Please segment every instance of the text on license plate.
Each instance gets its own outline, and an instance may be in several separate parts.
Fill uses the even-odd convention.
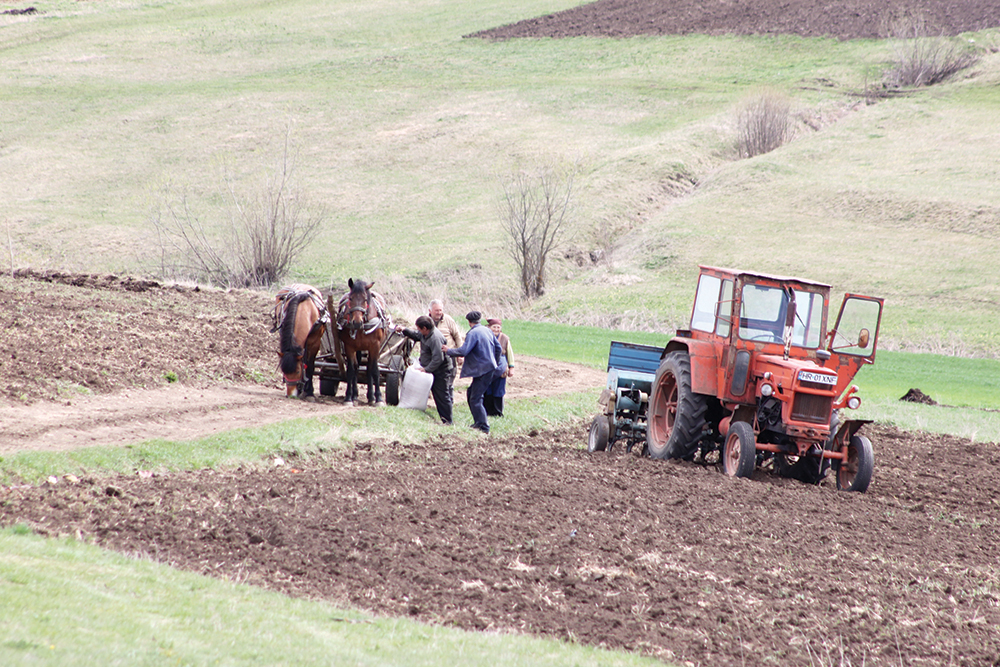
[[[800,371],[798,376],[799,382],[809,382],[829,385],[834,386],[837,382],[837,376],[830,375],[806,371]]]

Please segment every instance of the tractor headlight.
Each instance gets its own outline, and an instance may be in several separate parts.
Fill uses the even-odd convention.
[[[859,408],[861,404],[861,400],[858,396],[853,396],[848,399],[847,407],[853,410],[855,410]]]
[[[773,395],[774,390],[771,384],[765,383],[761,385],[760,391],[761,395],[765,397],[769,397]]]

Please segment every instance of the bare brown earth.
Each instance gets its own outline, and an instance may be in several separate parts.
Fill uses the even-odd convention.
[[[536,17],[508,25],[484,30],[467,36],[499,40],[530,37],[548,37],[557,38],[583,36],[624,37],[639,35],[671,35],[695,33],[712,35],[793,34],[809,37],[829,36],[844,40],[884,38],[896,34],[900,25],[922,24],[926,35],[952,35],[1000,26],[1000,3],[990,0],[841,0],[835,2],[815,0],[599,0],[565,11]]]
[[[463,628],[515,631],[634,651],[691,664],[1000,665],[1000,530],[1000,446],[869,426],[877,457],[876,476],[867,495],[838,493],[829,482],[815,488],[759,471],[751,482],[726,478],[711,467],[646,459],[623,453],[587,455],[583,423],[538,430],[512,438],[461,439],[451,435],[411,448],[388,442],[361,442],[352,450],[308,462],[287,451],[285,467],[109,477],[0,488],[0,524],[25,523],[44,534],[77,536],[112,549],[136,552],[197,572],[243,580],[280,591]],[[344,412],[339,398],[288,402],[275,375],[268,295],[177,287],[116,277],[27,272],[0,282],[4,332],[0,385],[9,398],[0,405],[0,457],[16,451],[128,443],[155,437],[184,439],[285,418]],[[605,375],[597,370],[524,357],[510,386],[512,398],[601,386]],[[179,377],[171,384],[162,377],[173,368]]]
[[[877,473],[868,494],[845,494],[828,485],[808,486],[759,471],[752,480],[734,480],[698,464],[656,461],[622,453],[587,455],[582,424],[503,440],[485,439],[473,445],[446,438],[409,447],[383,442],[359,443],[353,450],[309,464],[286,455],[287,465],[264,472],[212,471],[91,479],[25,488],[0,488],[0,524],[25,523],[44,534],[76,536],[115,550],[138,553],[210,576],[224,576],[284,592],[466,629],[515,631],[645,653],[688,665],[996,665],[1000,659],[1000,529],[1000,456],[997,446],[876,427],[868,432],[876,444]]]
[[[621,452],[588,455],[583,424],[545,427],[518,437],[464,440],[450,435],[410,448],[377,440],[306,463],[289,451],[285,466],[259,470],[208,471],[93,478],[33,486],[0,487],[0,524],[24,523],[47,535],[76,535],[111,549],[142,553],[184,569],[246,581],[297,596],[317,597],[373,611],[476,630],[517,631],[639,652],[688,665],[1000,665],[1000,446],[873,425],[865,428],[877,454],[874,480],[867,494],[838,493],[829,481],[811,487],[758,470],[752,480],[730,480],[711,466],[645,459]],[[128,442],[154,437],[183,439],[282,417],[341,411],[338,401],[285,402],[276,379],[267,295],[169,286],[113,276],[82,276],[28,271],[16,279],[0,278],[0,457],[16,450]],[[484,33],[488,37],[705,33],[831,35],[844,39],[881,36],[887,11],[919,10],[948,34],[1000,24],[1000,8],[993,2],[724,2],[607,0]],[[604,374],[570,365],[520,358],[510,396],[601,386]]]
[[[227,291],[180,286],[116,276],[20,271],[17,279],[0,282],[0,320],[5,334],[0,343],[0,398],[0,455],[26,449],[65,449],[92,444],[121,445],[154,438],[191,439],[235,428],[265,424],[297,417],[345,412],[342,388],[339,397],[318,396],[314,401],[286,401],[276,366],[277,334],[270,334],[272,295],[249,291]],[[605,374],[594,369],[521,355],[507,391],[510,398],[551,395],[602,385]],[[463,403],[466,381],[458,381],[456,400]]]

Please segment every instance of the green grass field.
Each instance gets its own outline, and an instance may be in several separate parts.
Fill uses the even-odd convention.
[[[162,267],[149,216],[162,197],[186,203],[210,227],[223,222],[222,179],[251,185],[272,165],[287,129],[298,149],[297,181],[306,199],[327,212],[326,221],[295,268],[296,278],[324,286],[360,274],[402,292],[510,304],[516,281],[496,225],[497,177],[517,167],[575,163],[579,169],[566,243],[551,264],[546,296],[509,314],[524,318],[634,329],[676,325],[686,315],[698,262],[785,273],[830,282],[836,290],[873,293],[888,298],[884,339],[893,349],[997,357],[1000,343],[996,329],[999,205],[995,110],[1000,102],[1000,54],[984,49],[978,66],[950,82],[866,107],[859,94],[876,79],[894,50],[889,42],[769,37],[702,37],[488,41],[461,37],[469,32],[573,6],[565,0],[528,0],[487,7],[465,0],[394,2],[178,3],[120,2],[83,3],[42,0],[37,16],[1,17],[0,161],[6,186],[0,209],[10,265],[93,271],[156,271]],[[798,129],[795,139],[778,150],[751,160],[733,160],[734,111],[746,95],[764,86],[789,96]],[[561,256],[609,248],[610,261],[581,267]],[[1000,42],[995,30],[966,37],[987,48]]]
[[[184,200],[210,228],[223,224],[222,184],[227,174],[248,188],[272,165],[287,130],[298,149],[296,181],[309,203],[328,212],[325,222],[295,268],[295,278],[323,286],[364,275],[423,306],[427,295],[495,307],[518,352],[604,367],[610,339],[661,344],[688,315],[698,263],[792,274],[887,298],[879,362],[857,376],[864,403],[857,416],[984,441],[1000,442],[1000,317],[1000,242],[999,135],[1000,54],[987,49],[974,69],[945,84],[867,106],[859,94],[893,52],[888,42],[768,37],[682,37],[486,42],[461,35],[576,5],[576,0],[521,0],[493,5],[461,0],[236,2],[39,0],[35,16],[0,16],[0,215],[3,267],[154,273],[161,267],[150,218],[161,199]],[[0,664],[503,664],[648,664],[639,658],[502,635],[469,634],[365,616],[183,573],[74,542],[42,540],[15,528],[0,533]],[[429,416],[395,410],[391,417],[295,422],[188,443],[152,442],[125,449],[18,455],[0,461],[5,483],[55,474],[240,465],[290,451],[313,457],[361,438],[425,438],[441,431]],[[534,303],[516,305],[514,271],[496,226],[497,177],[515,168],[574,163],[578,168],[570,231],[550,267],[548,291]],[[733,160],[734,112],[741,100],[761,86],[791,97],[798,135],[778,151],[749,160]],[[598,387],[565,398],[519,402],[498,434],[589,415]],[[903,405],[897,398],[918,387],[943,406]],[[610,252],[607,262],[581,265],[568,258],[599,247]],[[987,46],[1000,44],[997,30],[965,36]]]

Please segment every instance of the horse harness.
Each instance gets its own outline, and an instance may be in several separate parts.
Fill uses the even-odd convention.
[[[276,302],[271,333],[275,333],[279,328],[287,313],[288,305],[293,302],[297,302],[301,296],[307,294],[319,311],[319,317],[312,327],[310,333],[318,328],[325,326],[330,320],[330,315],[325,302],[320,292],[314,287],[303,284],[292,284],[281,289],[276,295]]]

